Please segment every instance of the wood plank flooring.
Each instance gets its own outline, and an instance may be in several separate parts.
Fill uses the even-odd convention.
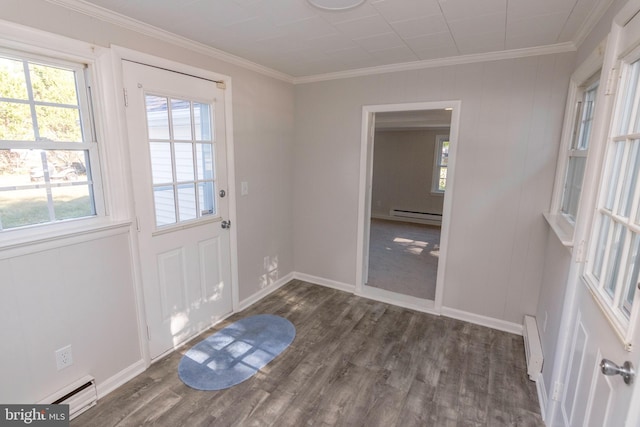
[[[294,280],[258,303],[207,331],[186,346],[154,364],[146,371],[99,401],[97,406],[71,421],[71,426],[272,426],[438,426],[543,426],[534,382],[527,379],[522,337],[451,319],[417,312],[365,299],[343,292]],[[193,390],[182,383],[177,375],[177,366],[183,353],[206,336],[243,317],[263,313],[276,314],[289,319],[297,328],[297,336],[291,346],[252,378],[227,390],[211,392]]]

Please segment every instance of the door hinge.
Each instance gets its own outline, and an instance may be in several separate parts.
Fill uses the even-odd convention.
[[[140,229],[140,224],[139,217],[136,216],[136,229],[139,233]]]
[[[151,338],[150,333],[150,329],[148,325],[146,325],[146,330],[147,338],[150,342]]]
[[[563,386],[562,382],[556,381],[554,384],[554,386],[552,394],[551,399],[559,402],[561,397]]]
[[[125,107],[128,107],[129,104],[128,99],[128,93],[126,88],[123,88],[123,94]]]
[[[585,248],[585,241],[581,240],[579,244],[577,245],[576,250],[576,262],[579,263],[585,263],[586,261]]]
[[[610,95],[615,94],[615,93],[617,86],[618,81],[620,76],[618,74],[618,69],[614,67],[610,70],[607,81],[607,84],[606,88],[605,95]]]
[[[216,85],[218,89],[226,90],[226,86],[225,82],[216,82]]]

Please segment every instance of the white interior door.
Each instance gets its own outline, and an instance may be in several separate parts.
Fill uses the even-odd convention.
[[[603,75],[609,77],[607,87],[602,87],[598,98],[612,103],[611,92],[619,74],[614,107],[601,108],[597,111],[613,111],[613,119],[609,120],[610,113],[603,113],[599,120],[611,126],[606,132],[599,132],[603,141],[592,141],[601,145],[599,157],[604,159],[602,168],[594,167],[590,170],[601,170],[595,207],[589,215],[594,226],[577,236],[577,241],[585,241],[590,248],[579,273],[575,308],[572,312],[572,331],[559,405],[560,415],[553,425],[605,427],[639,426],[638,412],[632,409],[640,403],[640,388],[637,377],[629,384],[611,368],[606,376],[602,369],[603,358],[620,366],[629,361],[635,370],[640,363],[640,328],[639,322],[640,301],[638,289],[640,266],[640,141],[640,47],[640,15],[631,20],[622,18],[622,25],[615,25],[610,37]],[[594,159],[589,165],[595,165],[600,162]]]
[[[135,202],[138,223],[140,260],[151,358],[157,358],[207,328],[232,310],[232,298],[230,264],[230,234],[228,230],[228,210],[224,113],[224,86],[208,80],[123,60],[125,91],[128,105],[126,109]]]

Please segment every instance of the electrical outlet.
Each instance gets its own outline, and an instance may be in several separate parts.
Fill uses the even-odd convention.
[[[73,364],[72,349],[71,345],[58,349],[55,353],[57,369],[61,370]]]

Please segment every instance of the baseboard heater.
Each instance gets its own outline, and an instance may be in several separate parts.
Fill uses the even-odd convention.
[[[390,216],[392,217],[401,218],[411,220],[417,220],[421,222],[425,222],[431,224],[442,224],[442,214],[422,212],[418,211],[395,209],[390,209]]]
[[[37,403],[44,404],[69,404],[69,417],[72,419],[97,404],[97,390],[95,380],[92,376],[86,376],[62,389],[50,396]]]
[[[531,316],[525,315],[523,325],[523,334],[526,360],[527,364],[527,370],[530,380],[536,381],[539,375],[542,371],[543,361],[543,354],[536,321],[535,317]]]

